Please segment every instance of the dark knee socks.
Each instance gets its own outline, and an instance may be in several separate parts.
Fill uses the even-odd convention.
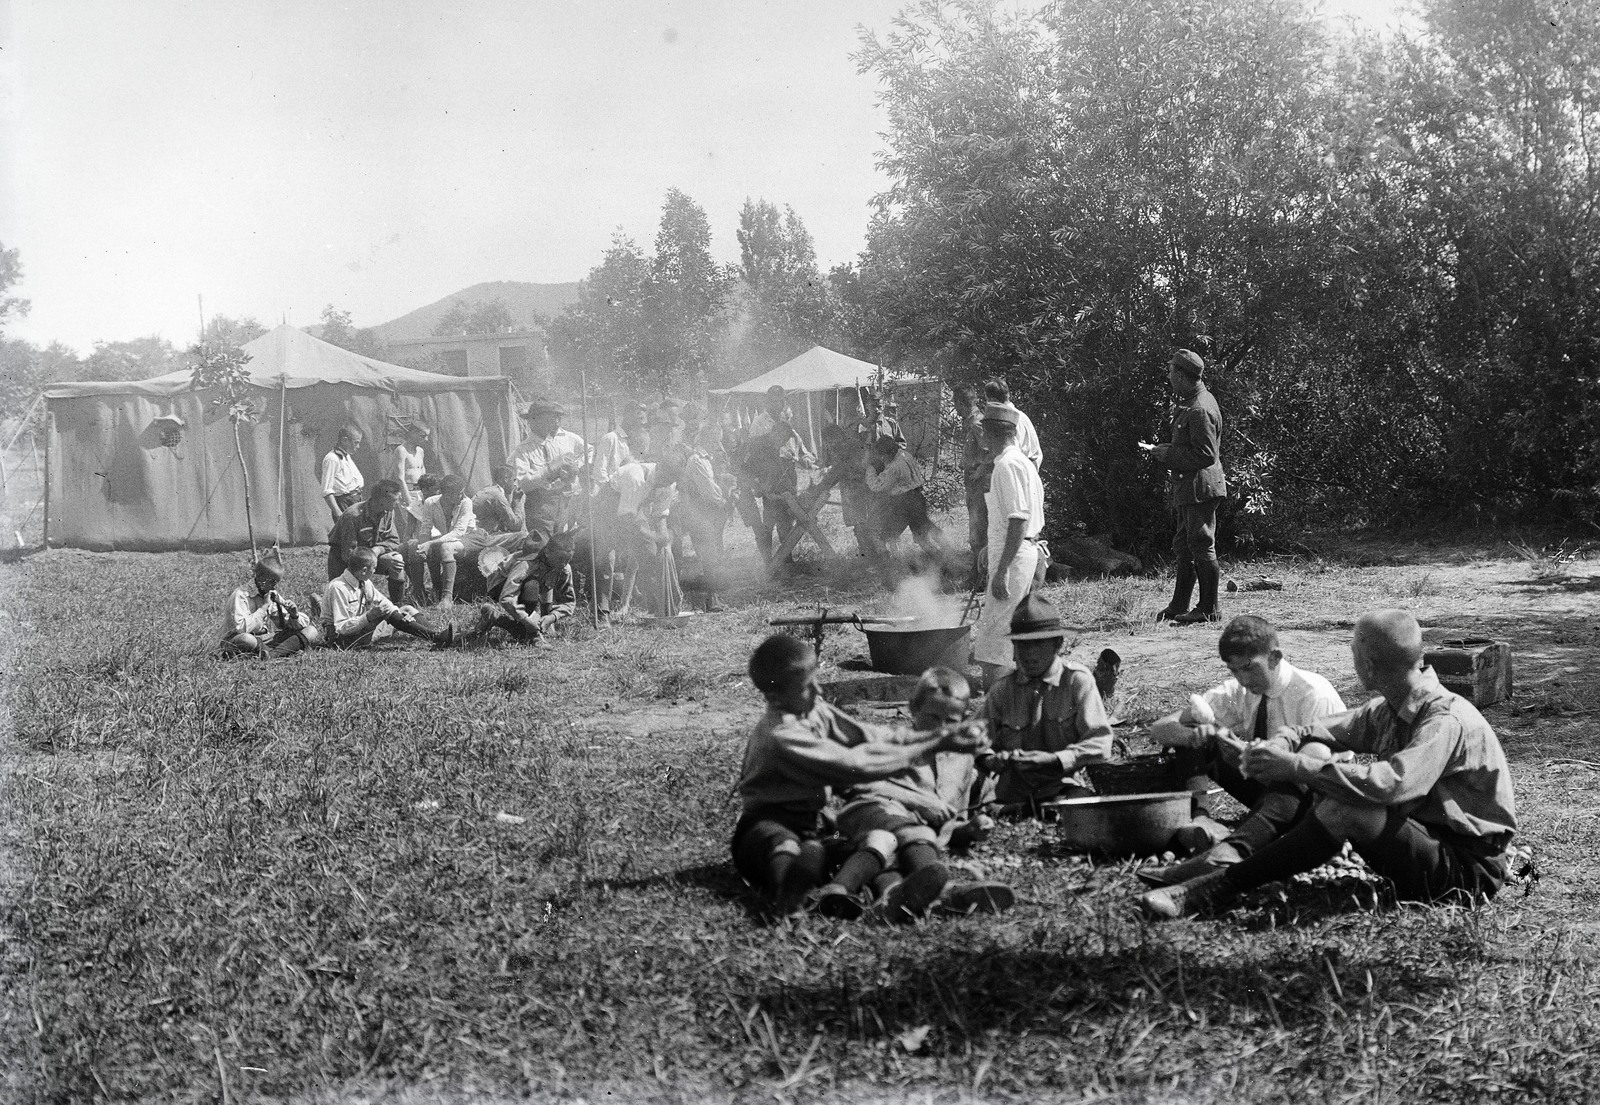
[[[822,884],[825,876],[826,854],[824,847],[818,840],[801,841],[799,854],[782,854],[772,856],[768,862],[768,889],[778,898],[802,895],[808,890]]]
[[[1287,879],[1293,875],[1311,870],[1329,861],[1341,851],[1343,840],[1333,835],[1316,816],[1305,816],[1294,828],[1260,850],[1227,869],[1226,880],[1235,891],[1245,891],[1270,883]]]
[[[833,881],[852,893],[859,891],[863,885],[877,877],[883,869],[882,861],[876,853],[868,849],[860,849],[848,858],[834,877]]]

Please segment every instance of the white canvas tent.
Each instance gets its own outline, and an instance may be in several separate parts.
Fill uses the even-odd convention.
[[[912,450],[927,460],[936,450],[943,384],[935,378],[889,378],[880,366],[845,355],[819,345],[755,378],[731,388],[714,390],[709,394],[723,398],[724,408],[736,411],[745,420],[762,409],[768,390],[776,384],[785,388],[795,415],[795,428],[812,452],[819,452],[823,427],[831,422],[846,426],[863,413],[860,388],[882,385],[886,402],[897,403],[900,425]]]
[[[323,542],[331,522],[320,494],[320,463],[347,421],[361,427],[365,440],[355,459],[369,484],[379,478],[384,451],[404,421],[422,422],[433,431],[427,454],[429,471],[460,474],[472,489],[489,483],[491,467],[504,462],[519,440],[510,383],[506,377],[457,377],[414,370],[356,355],[284,324],[247,344],[250,399],[259,417],[240,426],[258,539],[296,546]],[[154,550],[248,548],[243,482],[227,413],[210,391],[195,391],[188,370],[141,381],[64,383],[48,388],[46,523],[49,543],[96,549]]]

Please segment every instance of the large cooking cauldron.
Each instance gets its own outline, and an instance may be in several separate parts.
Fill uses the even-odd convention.
[[[948,666],[964,672],[970,659],[972,624],[951,627],[922,629],[862,627],[868,639],[870,662],[873,670],[891,674],[918,675],[931,666]]]

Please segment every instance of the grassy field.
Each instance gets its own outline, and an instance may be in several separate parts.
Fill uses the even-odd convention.
[[[822,920],[763,923],[725,856],[743,736],[760,710],[743,665],[771,616],[809,602],[868,607],[884,598],[854,567],[763,587],[747,576],[731,611],[675,630],[574,628],[557,648],[307,655],[276,664],[222,663],[206,654],[224,596],[246,573],[242,556],[45,553],[0,569],[0,656],[5,674],[3,958],[7,1095],[14,1100],[218,1101],[566,1097],[606,1100],[1128,1100],[1132,1101],[1585,1100],[1600,1094],[1600,922],[1596,916],[1600,562],[1571,552],[1363,544],[1311,559],[1234,565],[1239,579],[1269,572],[1285,590],[1227,596],[1229,612],[1259,612],[1282,624],[1288,653],[1355,697],[1347,647],[1351,618],[1369,605],[1405,605],[1432,629],[1474,628],[1514,642],[1519,692],[1513,704],[1489,709],[1516,771],[1521,816],[1538,875],[1481,910],[1385,907],[1356,870],[1260,892],[1226,918],[1151,927],[1136,916],[1131,863],[1098,866],[1058,850],[1046,825],[1005,825],[969,862],[1018,886],[1020,906],[1000,918],[938,919],[897,931]],[[1152,715],[1222,677],[1213,630],[1152,627],[1166,585],[1156,578],[1055,584],[1085,659],[1109,644],[1125,657],[1119,714]],[[865,640],[851,629],[828,638],[825,679],[859,663]],[[316,551],[290,553],[290,589],[303,593],[322,579]]]

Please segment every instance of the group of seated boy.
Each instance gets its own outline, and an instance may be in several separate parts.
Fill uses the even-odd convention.
[[[1275,629],[1261,617],[1238,616],[1223,630],[1217,648],[1231,678],[1154,725],[1150,735],[1245,806],[1246,815],[1230,828],[1203,814],[1176,834],[1172,846],[1189,858],[1166,867],[1142,869],[1139,908],[1154,921],[1228,907],[1243,892],[1318,868],[1350,845],[1403,901],[1492,897],[1509,878],[1507,852],[1517,824],[1508,764],[1494,731],[1469,701],[1443,688],[1425,661],[1420,626],[1403,610],[1378,610],[1358,619],[1351,647],[1356,674],[1374,699],[1348,710],[1328,680],[1285,661]],[[938,667],[923,674],[910,700],[912,729],[900,730],[858,722],[822,699],[814,653],[799,638],[772,635],[753,651],[748,670],[767,707],[747,743],[738,789],[744,806],[731,841],[735,867],[780,916],[811,909],[829,917],[910,921],[936,908],[955,912],[994,911],[1011,906],[1015,893],[1003,883],[953,879],[944,852],[980,838],[992,815],[1037,816],[1053,800],[1093,795],[1081,768],[1111,757],[1111,726],[1091,672],[1061,655],[1066,632],[1052,604],[1034,593],[1019,606],[1010,626],[1015,664],[977,705],[960,673]]]

